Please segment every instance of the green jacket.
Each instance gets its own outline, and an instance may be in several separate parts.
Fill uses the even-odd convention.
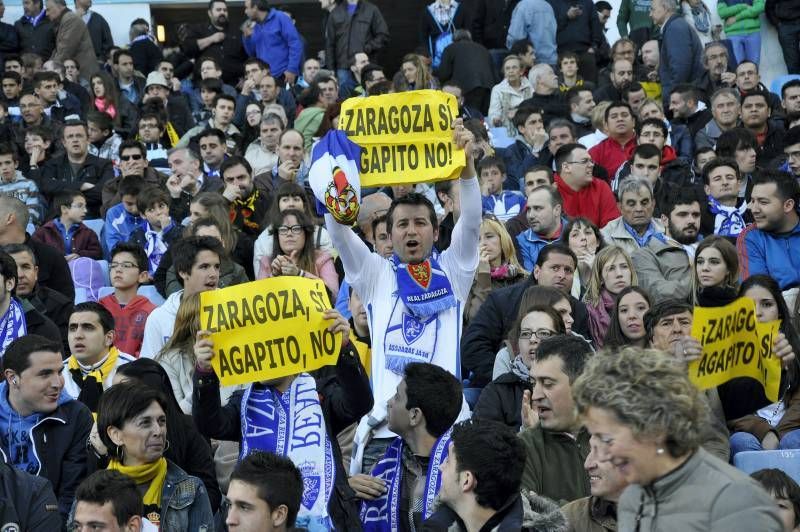
[[[526,461],[522,479],[522,490],[532,490],[561,504],[591,495],[588,475],[584,468],[584,462],[589,452],[589,432],[582,428],[575,439],[571,434],[549,431],[538,427],[525,430],[519,436],[523,442],[526,453]]]
[[[617,24],[620,36],[627,37],[629,33],[640,28],[649,28],[652,30],[654,26],[649,14],[650,4],[650,0],[622,0],[620,6],[617,18]]]
[[[752,5],[745,3],[727,3],[720,1],[717,4],[717,11],[724,25],[724,31],[727,36],[745,35],[760,31],[761,26],[760,15],[764,12],[765,6],[765,0],[752,0]],[[735,17],[735,22],[729,25],[726,20],[730,17]]]

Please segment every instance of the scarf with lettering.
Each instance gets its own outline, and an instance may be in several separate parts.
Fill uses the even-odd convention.
[[[152,523],[157,516],[155,524],[158,525],[160,521],[162,494],[168,467],[167,460],[163,457],[151,463],[134,466],[126,466],[116,460],[112,459],[109,463],[107,469],[112,470],[116,470],[132,479],[137,485],[148,484],[148,486],[143,497],[144,514]]]
[[[400,530],[400,500],[401,496],[403,441],[399,436],[389,446],[383,457],[376,463],[371,472],[372,476],[382,479],[388,488],[386,494],[374,500],[366,500],[362,502],[360,514],[364,532],[386,532]],[[452,429],[448,429],[436,442],[432,449],[425,482],[422,519],[427,519],[433,512],[434,501],[439,491],[441,483],[441,476],[439,467],[447,456]]]
[[[20,303],[15,299],[11,298],[9,307],[5,315],[0,318],[0,358],[4,354],[10,343],[19,338],[27,334],[27,326],[24,311]]]
[[[650,223],[644,234],[640,236],[636,230],[623,220],[623,225],[626,230],[635,240],[640,248],[646,247],[649,242],[652,238],[655,238],[663,243],[666,243],[666,238],[664,234],[658,231],[652,221]]]
[[[282,394],[271,386],[252,385],[247,388],[242,399],[241,417],[242,435],[240,459],[257,449],[290,458],[300,471],[303,478],[304,489],[298,519],[309,530],[332,529],[332,522],[328,513],[328,506],[334,486],[335,476],[335,466],[332,445],[327,435],[326,426],[314,378],[306,373],[301,373],[292,382],[288,391]]]
[[[403,264],[397,254],[393,254],[390,259],[395,273],[399,296],[408,310],[418,318],[426,318],[455,306],[456,302],[449,279],[438,263],[439,252],[434,249],[428,259],[416,264]]]
[[[91,412],[96,412],[98,403],[103,390],[103,381],[108,378],[116,366],[119,356],[119,350],[112,346],[107,355],[101,362],[93,366],[86,367],[80,364],[74,355],[69,357],[67,363],[69,371],[74,381],[81,390],[77,399],[88,407]]]
[[[714,232],[720,236],[726,236],[737,237],[746,225],[743,217],[747,208],[747,203],[743,201],[739,207],[730,207],[722,205],[713,197],[708,196],[708,200],[709,212],[715,216],[715,229],[717,226],[717,216],[722,216],[722,220],[719,224],[719,229]]]

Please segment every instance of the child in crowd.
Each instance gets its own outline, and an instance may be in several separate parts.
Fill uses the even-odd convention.
[[[172,220],[169,214],[169,206],[170,198],[168,193],[159,187],[147,187],[140,192],[137,201],[138,211],[144,215],[145,223],[134,231],[129,240],[143,247],[148,258],[148,272],[151,278],[154,274],[162,258],[173,241],[179,237],[181,227]]]
[[[79,257],[102,259],[102,249],[97,234],[83,223],[87,210],[86,198],[81,192],[73,191],[67,191],[56,196],[53,207],[55,212],[60,214],[36,230],[32,238],[42,243],[49,245],[58,250],[64,255],[67,261],[71,261]]]
[[[113,206],[107,211],[104,224],[106,249],[111,250],[119,243],[128,241],[133,232],[144,224],[137,205],[138,198],[143,186],[141,176],[132,175],[120,179],[118,190],[121,198],[121,202]]]
[[[147,151],[147,158],[149,165],[165,175],[169,176],[172,173],[168,163],[168,157],[167,150],[161,141],[165,129],[164,124],[160,116],[155,113],[145,113],[139,118],[138,123],[139,140],[144,143]]]
[[[29,222],[35,225],[41,223],[43,216],[43,207],[40,199],[38,187],[34,181],[26,178],[18,169],[19,163],[17,153],[12,144],[4,142],[0,144],[0,195],[14,197],[24,202],[28,208],[30,216]]]
[[[99,302],[113,315],[115,323],[115,346],[121,351],[132,355],[138,358],[141,348],[145,324],[148,316],[156,307],[147,297],[137,295],[138,287],[148,280],[148,259],[143,249],[135,243],[121,242],[111,251],[110,275],[114,293],[101,298]]]
[[[752,473],[751,477],[760,483],[765,490],[771,495],[778,507],[778,511],[784,526],[784,532],[794,532],[800,524],[800,486],[790,477],[783,471],[779,469],[763,469]]]
[[[484,214],[493,214],[499,221],[504,222],[520,213],[525,208],[526,199],[519,191],[507,191],[502,188],[506,179],[506,170],[505,163],[499,158],[492,156],[487,156],[480,161],[478,168],[480,179]]]

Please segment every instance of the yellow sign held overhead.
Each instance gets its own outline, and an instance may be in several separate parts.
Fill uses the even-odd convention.
[[[749,298],[743,297],[724,307],[695,307],[692,330],[692,336],[700,341],[703,351],[701,358],[689,363],[689,376],[691,381],[701,389],[707,389],[717,386],[737,377],[750,377],[760,382],[764,388],[766,396],[770,401],[778,401],[781,372],[781,363],[773,353],[773,343],[779,331],[780,321],[760,323],[756,319],[754,302]]]
[[[274,277],[217,290],[204,292],[200,296],[200,324],[202,329],[213,331],[211,338],[214,344],[215,355],[210,362],[222,385],[233,385],[273,379],[309,371],[337,362],[342,341],[341,334],[336,335],[327,330],[331,321],[323,319],[323,312],[331,307],[323,281],[292,277]]]
[[[345,132],[349,139],[363,148],[359,168],[361,187],[368,187],[438,181],[458,177],[466,163],[464,150],[457,148],[453,141],[452,125],[458,114],[458,105],[454,96],[437,90],[420,90],[362,98],[349,98],[342,103],[338,124],[339,129]]]

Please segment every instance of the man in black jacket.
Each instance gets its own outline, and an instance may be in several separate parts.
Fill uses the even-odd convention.
[[[38,281],[42,285],[58,291],[70,300],[74,300],[75,295],[70,270],[64,257],[59,251],[52,247],[31,239],[25,230],[29,220],[29,212],[27,207],[21,200],[7,196],[0,196],[0,245],[19,244],[25,244],[32,249],[39,265],[38,276]]]
[[[313,396],[302,393],[299,386],[293,386],[296,380],[312,378],[305,373],[251,384],[246,390],[234,393],[225,406],[221,405],[219,392],[220,382],[209,361],[216,355],[208,330],[200,332],[195,347],[197,365],[194,378],[193,416],[199,430],[206,437],[231,441],[253,442],[254,438],[250,431],[259,430],[253,425],[270,426],[264,408],[268,406],[263,397],[279,393],[288,398],[290,389],[296,391],[290,395],[299,403],[288,405],[289,413],[301,408],[309,409],[304,428],[313,426],[325,431],[332,447],[335,472],[335,483],[327,503],[328,513],[334,527],[341,530],[361,530],[355,493],[348,484],[336,435],[372,410],[373,400],[369,380],[349,339],[349,324],[337,311],[325,311],[325,318],[333,321],[328,330],[335,333],[342,332],[344,338],[335,369],[328,366],[314,372],[313,378],[316,382],[316,390]],[[317,427],[313,411],[321,407],[324,427]],[[287,446],[286,456],[292,459],[303,446]],[[242,416],[242,401],[246,401],[247,416]],[[243,419],[251,425],[246,432]],[[306,464],[296,464],[304,472]],[[275,453],[276,448],[262,450]],[[306,513],[306,517],[313,519],[317,517]],[[324,491],[321,487],[319,495],[324,497]],[[324,479],[320,478],[316,480],[324,485]],[[248,404],[256,400],[258,404]],[[301,398],[304,406],[299,405]],[[317,436],[316,432],[308,436]]]
[[[29,2],[23,2],[24,15],[15,22],[14,26],[19,36],[21,54],[29,52],[35,53],[45,59],[50,57],[55,47],[55,36],[50,19],[46,15],[43,4],[44,0],[33,0]]]
[[[16,469],[7,465],[7,458],[4,454],[0,463],[0,500],[4,501],[0,509],[0,530],[55,531],[60,529],[62,525],[61,519],[58,513],[58,504],[52,488],[47,480]]]
[[[601,46],[605,38],[594,4],[591,0],[549,0],[557,22],[557,47],[559,54],[568,51],[576,53],[578,57],[579,71],[583,79],[593,83],[597,82],[596,52]]]
[[[76,6],[75,13],[85,19],[88,15],[88,20],[85,20],[96,55],[99,62],[105,62],[108,53],[114,45],[113,40],[108,23],[105,18],[98,13],[91,10],[92,4],[92,0],[76,0],[75,5]]]
[[[777,28],[779,41],[782,49],[785,63],[790,74],[800,74],[800,52],[797,45],[800,38],[800,0],[767,0],[765,7],[766,18]]]
[[[377,59],[379,52],[389,43],[389,32],[388,27],[379,9],[373,4],[365,0],[357,0],[353,2],[340,2],[333,9],[328,17],[325,32],[325,47],[327,68],[336,72],[340,84],[350,79],[349,60],[356,52],[365,52],[370,58]]]
[[[72,301],[61,293],[38,283],[38,273],[39,269],[34,252],[30,247],[24,244],[11,244],[3,247],[3,251],[9,254],[15,261],[17,265],[17,278],[16,295],[18,299],[29,302],[31,306],[46,318],[53,322],[58,329],[63,345],[68,347],[67,336],[67,329],[70,315],[74,306]]]
[[[454,81],[461,88],[463,97],[467,108],[476,109],[485,114],[488,110],[491,88],[495,85],[494,67],[491,56],[486,48],[482,45],[473,41],[468,30],[461,29],[454,32],[454,42],[445,49],[438,72],[438,77],[443,86],[449,81]]]
[[[590,337],[588,327],[588,313],[583,303],[569,295],[578,261],[574,253],[565,245],[558,242],[546,246],[540,251],[533,273],[529,279],[491,292],[465,331],[461,341],[463,375],[470,375],[471,384],[475,387],[480,387],[491,381],[494,360],[513,323],[516,319],[519,305],[528,287],[539,285],[555,287],[562,291],[569,301],[573,311],[572,316],[574,320],[571,331],[586,338]]]
[[[58,500],[58,509],[65,520],[72,505],[76,488],[86,474],[86,444],[93,422],[91,414],[83,404],[62,393],[64,384],[61,374],[63,365],[60,344],[38,335],[27,335],[12,342],[3,356],[5,379],[0,385],[0,428],[0,447],[13,466],[49,480]]]
[[[88,129],[84,122],[76,120],[67,120],[62,131],[62,142],[66,151],[63,156],[49,160],[36,176],[34,171],[31,175],[48,201],[52,201],[55,196],[61,192],[73,190],[82,192],[87,200],[86,219],[95,219],[100,217],[100,209],[102,202],[102,189],[105,182],[113,178],[113,167],[111,161],[92,155],[88,153]]]
[[[209,22],[200,24],[183,25],[178,28],[178,38],[181,50],[187,57],[197,60],[202,56],[213,57],[222,67],[222,78],[225,83],[235,86],[242,74],[242,65],[247,58],[243,45],[241,32],[238,27],[229,25],[228,16],[228,8],[225,0],[210,0],[208,9]],[[200,69],[200,61],[196,61],[197,69]]]

